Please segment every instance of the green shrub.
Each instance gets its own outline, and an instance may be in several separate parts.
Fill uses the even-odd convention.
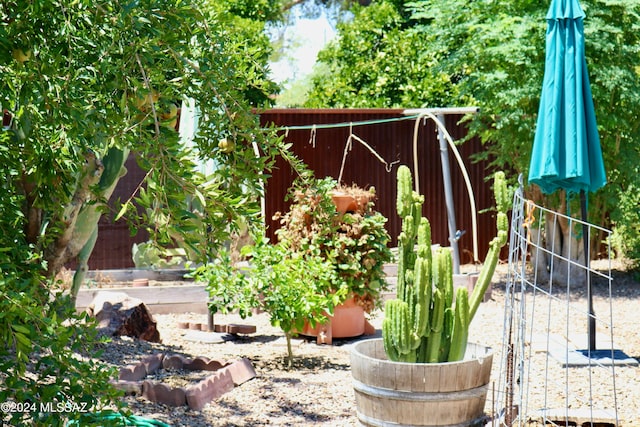
[[[95,347],[99,341],[94,323],[83,314],[76,314],[63,296],[52,300],[49,295],[49,288],[55,286],[44,277],[44,269],[38,257],[30,251],[30,246],[15,241],[7,243],[6,234],[0,237],[0,333],[2,344],[0,348],[0,402],[14,405],[12,411],[3,411],[2,420],[10,425],[63,426],[66,419],[79,421],[83,425],[95,425],[83,419],[92,412],[114,404],[119,394],[108,382],[118,376],[115,371],[96,361]],[[59,405],[69,405],[61,412],[49,410]],[[2,217],[0,223],[6,224]]]
[[[616,255],[628,259],[631,263],[631,267],[635,269],[640,269],[640,186],[636,185],[631,185],[627,190],[620,193],[617,207],[613,212],[611,216],[614,223],[612,238],[612,245],[616,251]]]

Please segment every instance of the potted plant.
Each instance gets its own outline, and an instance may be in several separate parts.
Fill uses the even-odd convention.
[[[380,301],[382,293],[387,289],[383,265],[392,258],[388,243],[390,239],[385,227],[387,219],[374,209],[375,189],[364,190],[356,185],[346,186],[339,185],[330,177],[296,185],[292,193],[293,199],[288,212],[276,216],[280,219],[281,227],[276,233],[279,241],[288,246],[292,252],[305,255],[314,254],[329,262],[347,291],[346,297],[336,308],[336,312],[329,319],[330,323],[314,328],[306,327],[301,330],[302,334],[318,336],[320,342],[330,343],[332,337],[348,337],[362,335],[366,328],[365,313],[370,313]],[[347,197],[351,201],[343,204],[335,199]]]
[[[283,241],[272,245],[266,238],[258,238],[255,244],[243,247],[242,254],[252,261],[248,267],[237,267],[232,264],[228,252],[223,254],[214,262],[198,267],[193,274],[195,280],[207,282],[207,290],[210,295],[209,308],[213,314],[236,312],[243,318],[251,316],[256,309],[267,313],[273,326],[279,327],[284,333],[287,343],[287,364],[291,368],[293,360],[291,339],[307,322],[313,325],[326,320],[327,313],[332,313],[334,308],[347,295],[346,287],[342,286],[334,270],[328,261],[317,255],[293,253]]]
[[[375,189],[371,188],[368,190],[363,189],[354,184],[349,186],[338,184],[330,192],[331,198],[333,203],[336,207],[337,212],[340,214],[344,214],[348,212],[364,214],[370,206],[370,203],[374,201],[375,197]]]
[[[493,179],[497,210],[497,235],[492,241],[475,288],[470,297],[465,286],[454,290],[451,253],[447,248],[440,248],[432,255],[430,222],[421,215],[424,198],[413,191],[410,171],[405,165],[398,169],[397,210],[402,219],[402,231],[398,239],[398,277],[397,298],[386,302],[381,339],[361,341],[354,346],[351,356],[352,371],[359,419],[364,425],[382,425],[386,423],[428,426],[472,426],[485,424],[484,408],[491,369],[492,349],[468,343],[469,325],[491,280],[502,248],[507,241],[509,200],[504,174],[498,171]]]
[[[263,237],[256,237],[256,244],[243,247],[241,253],[248,261],[246,268],[232,264],[229,254],[223,251],[217,260],[197,268],[193,274],[194,280],[206,282],[210,297],[209,308],[212,313],[238,312],[242,318],[252,315],[255,308],[267,312],[273,325],[281,328],[287,340],[289,366],[292,359],[290,340],[297,332],[312,333],[317,325],[339,317],[337,313],[349,298],[360,311],[364,328],[364,312],[371,312],[386,288],[382,265],[391,259],[391,252],[387,245],[389,237],[385,229],[386,218],[372,209],[373,192],[360,190],[368,195],[367,206],[357,212],[338,213],[332,199],[332,191],[338,187],[333,179],[325,178],[297,184],[291,192],[293,199],[288,213],[278,215],[283,226],[277,231],[278,242],[274,244]],[[345,310],[352,310],[354,306],[348,305]],[[355,194],[356,188],[352,186],[350,191]]]

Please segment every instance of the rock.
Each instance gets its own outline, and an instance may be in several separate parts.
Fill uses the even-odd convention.
[[[96,318],[99,325],[98,327],[106,333],[113,336],[126,336],[152,342],[161,342],[159,333],[152,315],[147,306],[140,300],[129,296],[123,292],[99,292],[87,308],[87,312]]]

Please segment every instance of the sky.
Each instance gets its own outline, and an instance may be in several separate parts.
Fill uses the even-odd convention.
[[[270,66],[273,79],[279,83],[300,79],[306,75],[310,74],[315,63],[317,54],[326,43],[336,36],[335,30],[331,26],[325,14],[316,19],[311,19],[296,17],[293,25],[285,28],[285,46],[287,46],[287,52],[280,61],[271,63]]]

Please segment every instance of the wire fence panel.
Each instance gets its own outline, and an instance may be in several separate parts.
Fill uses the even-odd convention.
[[[494,426],[619,426],[620,422],[616,369],[623,365],[637,365],[637,361],[617,350],[614,338],[611,260],[610,231],[594,225],[544,208],[524,198],[520,189],[514,196],[509,251],[509,267],[505,297],[505,308],[502,352],[494,408]],[[608,256],[606,260],[599,260],[595,269],[577,245],[567,242],[571,236],[580,241],[586,236],[604,236],[603,240]]]

